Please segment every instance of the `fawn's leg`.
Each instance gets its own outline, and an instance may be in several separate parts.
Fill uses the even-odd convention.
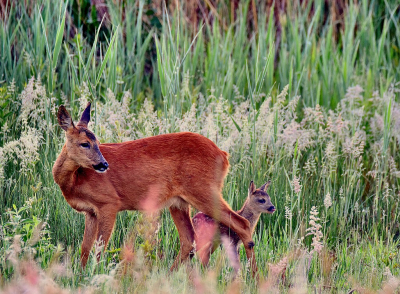
[[[200,248],[196,250],[197,254],[203,266],[207,266],[209,262],[210,257],[214,250],[213,249],[213,243],[211,242],[207,242],[207,244],[205,244]],[[197,247],[197,242],[196,245]]]
[[[202,192],[198,191],[197,192],[203,195],[194,195],[186,200],[192,201],[188,202],[196,208],[220,222],[227,227],[232,229],[239,237],[242,241],[244,245],[246,251],[246,255],[251,264],[252,271],[254,277],[258,271],[255,259],[254,250],[254,241],[252,241],[250,224],[248,220],[242,217],[232,210],[220,194],[216,195],[212,200],[211,206],[209,202],[201,201],[201,199],[210,199],[210,197],[203,194],[207,193],[205,188]],[[213,195],[211,192],[209,195]]]
[[[235,212],[231,210],[227,203],[222,199],[221,204],[221,208],[220,217],[219,221],[226,226],[232,229],[239,237],[242,241],[244,245],[246,253],[247,258],[250,262],[250,268],[251,266],[253,276],[256,276],[257,271],[258,271],[255,258],[254,250],[253,248],[255,244],[251,236],[251,231],[250,224],[248,220],[242,217]]]
[[[203,266],[207,266],[211,255],[219,245],[219,241],[220,235],[218,231],[219,227],[217,222],[213,219],[205,215],[206,214],[199,213],[192,219],[193,225],[196,235],[195,234],[196,253]]]
[[[195,238],[195,234],[190,216],[189,204],[185,204],[180,206],[179,208],[175,206],[171,206],[169,209],[174,222],[176,227],[178,231],[180,242],[180,251],[173,264],[170,270],[176,269],[178,265],[189,257],[191,252],[193,248],[193,243]]]
[[[231,240],[228,236],[224,235],[222,236],[221,237],[221,241],[223,246],[225,250],[230,263],[234,270],[233,277],[234,278],[236,278],[240,268],[240,262],[238,248],[238,244]]]
[[[81,248],[81,263],[83,268],[86,266],[89,255],[97,234],[98,226],[98,221],[96,215],[93,213],[86,212],[85,217],[85,228],[83,240]]]

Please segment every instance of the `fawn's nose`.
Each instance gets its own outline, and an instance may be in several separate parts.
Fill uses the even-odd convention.
[[[275,207],[274,206],[270,206],[267,210],[267,211],[272,212],[276,211],[275,210]]]

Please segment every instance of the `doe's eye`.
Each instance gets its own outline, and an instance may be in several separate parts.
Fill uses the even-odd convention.
[[[89,149],[90,148],[90,144],[88,143],[81,143],[80,146],[84,148]]]
[[[262,198],[257,200],[259,201],[257,202],[261,203],[265,203],[266,201],[266,200]]]

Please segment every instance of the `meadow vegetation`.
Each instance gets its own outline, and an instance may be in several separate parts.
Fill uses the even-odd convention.
[[[257,31],[248,22],[252,1],[240,1],[234,21],[227,23],[217,17],[223,14],[225,2],[217,1],[209,19],[193,28],[178,9],[158,12],[159,25],[150,25],[148,3],[144,1],[108,1],[109,25],[89,36],[79,25],[74,36],[70,36],[73,3],[43,0],[30,4],[15,2],[0,23],[0,212],[0,288],[2,292],[73,293],[147,292],[152,293],[237,293],[241,292],[280,293],[347,293],[352,290],[362,293],[396,293],[400,284],[399,227],[400,163],[400,84],[400,9],[396,1],[348,1],[339,28],[324,0],[297,1],[282,14],[279,47],[276,42],[274,10],[263,7],[258,10]],[[238,279],[231,281],[232,271],[224,251],[219,250],[212,256],[209,268],[203,268],[196,257],[172,274],[169,269],[178,251],[179,237],[168,211],[161,211],[157,218],[140,212],[120,212],[109,246],[98,263],[95,257],[103,245],[96,244],[87,267],[82,271],[79,260],[85,218],[67,204],[52,177],[52,166],[66,139],[56,120],[57,107],[64,103],[76,121],[89,100],[93,103],[92,121],[89,125],[101,142],[121,142],[159,134],[183,131],[197,132],[211,139],[222,149],[230,153],[230,171],[225,181],[223,196],[235,210],[243,205],[251,179],[260,185],[268,180],[272,182],[268,192],[277,210],[273,215],[262,215],[254,235],[256,257],[260,272],[260,282],[256,283],[250,276],[244,252],[240,251],[242,266]]]

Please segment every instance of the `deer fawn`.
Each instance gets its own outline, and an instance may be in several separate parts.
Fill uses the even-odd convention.
[[[66,136],[66,142],[53,167],[53,178],[60,187],[63,195],[72,208],[85,214],[85,228],[81,252],[81,262],[84,268],[95,239],[103,241],[106,248],[113,229],[117,213],[124,210],[156,211],[168,207],[178,231],[180,242],[180,251],[170,270],[175,268],[190,256],[195,238],[195,233],[190,216],[190,205],[212,217],[233,230],[244,244],[247,256],[251,260],[253,276],[257,270],[249,221],[233,211],[221,196],[223,182],[229,167],[228,154],[220,149],[210,140],[198,134],[187,132],[160,135],[121,143],[107,144],[100,144],[93,133],[87,129],[90,118],[90,102],[82,114],[79,123],[75,126],[69,114],[64,106],[60,106],[58,112],[58,121]]]
[[[202,212],[198,212],[192,219],[194,228],[196,233],[195,241],[197,254],[200,260],[205,267],[208,263],[211,255],[216,249],[222,243],[226,250],[231,263],[234,269],[235,275],[239,269],[239,256],[238,249],[241,240],[239,236],[222,223],[218,227],[213,218]],[[251,180],[248,193],[248,196],[242,208],[237,213],[249,221],[251,229],[251,233],[253,233],[262,212],[271,214],[275,212],[275,208],[271,201],[270,197],[266,191],[271,182],[267,182],[258,189],[257,190],[254,184]]]

